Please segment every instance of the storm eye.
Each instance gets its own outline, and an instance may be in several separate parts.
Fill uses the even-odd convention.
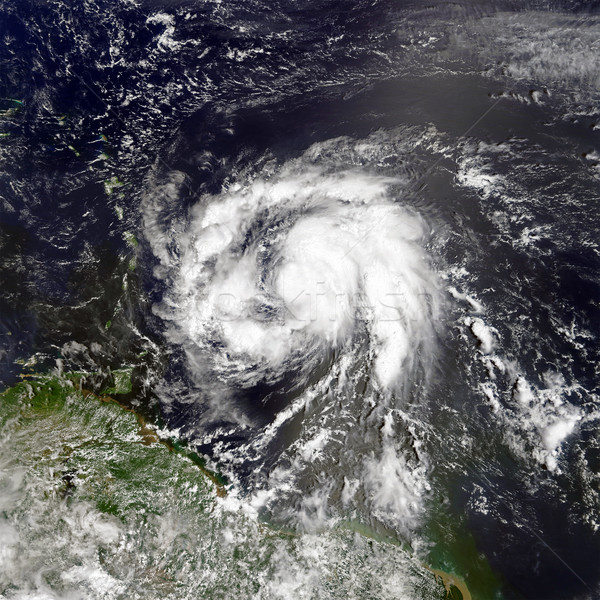
[[[235,386],[237,376],[245,388],[249,382],[262,383],[289,382],[293,372],[295,389],[313,381],[320,364],[334,353],[340,361],[344,356],[372,371],[371,381],[386,393],[400,388],[409,379],[421,356],[430,354],[429,336],[440,301],[437,281],[423,250],[429,232],[424,220],[395,197],[400,182],[364,171],[320,169],[299,159],[283,166],[267,182],[256,178],[243,189],[203,198],[203,205],[196,209],[179,245],[187,249],[169,295],[175,310],[166,315],[169,321],[194,343],[190,346],[202,353],[203,340],[216,336],[225,351],[215,356],[212,346],[201,359],[222,382]],[[358,335],[369,341],[369,348],[357,355],[350,350]],[[202,295],[187,294],[189,289],[202,289]]]

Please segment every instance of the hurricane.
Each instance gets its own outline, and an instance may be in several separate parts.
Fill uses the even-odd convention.
[[[597,3],[578,0],[497,0],[418,3],[412,0],[80,0],[1,0],[0,13],[0,597],[9,600],[182,600],[204,598],[274,600],[591,600],[600,596],[600,344],[600,110],[600,20]]]
[[[183,173],[169,173],[165,184],[154,187],[147,195],[144,222],[146,234],[160,264],[156,269],[165,281],[164,299],[152,309],[166,323],[169,340],[185,349],[188,372],[201,390],[211,381],[210,391],[203,391],[208,417],[219,433],[228,427],[249,437],[247,444],[230,451],[232,466],[252,461],[278,460],[274,444],[309,406],[333,423],[327,427],[307,428],[286,460],[294,462],[290,475],[299,478],[318,454],[329,460],[340,451],[333,450],[352,425],[347,419],[355,408],[364,416],[363,432],[377,443],[364,453],[344,452],[344,459],[363,476],[350,483],[342,470],[324,488],[315,481],[315,499],[309,510],[323,518],[328,514],[327,497],[334,489],[348,511],[360,486],[365,498],[403,530],[417,518],[424,489],[425,458],[411,466],[397,446],[396,425],[419,386],[425,386],[434,363],[442,309],[440,283],[427,248],[435,234],[431,223],[410,203],[410,181],[376,172],[376,155],[349,171],[343,160],[332,158],[334,148],[339,154],[376,154],[377,146],[339,138],[312,146],[303,156],[280,165],[268,164],[249,170],[219,194],[196,197],[178,227],[164,218],[174,194],[187,193]],[[254,503],[276,503],[282,485],[271,477],[253,482]],[[299,527],[310,524],[303,499],[296,517],[288,508],[285,517]],[[278,412],[276,421],[264,425],[259,412],[265,409]]]

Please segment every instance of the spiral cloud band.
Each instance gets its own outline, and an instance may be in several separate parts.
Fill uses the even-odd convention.
[[[205,196],[191,211],[191,218],[177,241],[178,253],[166,251],[170,241],[166,232],[153,241],[158,256],[176,270],[169,299],[158,312],[172,322],[192,353],[202,354],[219,379],[243,386],[279,381],[289,371],[303,374],[331,353],[343,353],[355,336],[366,336],[369,344],[369,358],[378,385],[385,389],[393,389],[401,382],[403,371],[412,369],[419,349],[431,339],[432,319],[438,309],[437,287],[422,246],[430,232],[423,218],[399,203],[389,190],[399,187],[400,181],[368,173],[348,170],[334,171],[298,160],[289,163],[275,173],[233,186],[217,196]],[[147,211],[147,227],[155,233],[158,227],[154,213]]]

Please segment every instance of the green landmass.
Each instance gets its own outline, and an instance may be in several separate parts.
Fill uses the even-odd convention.
[[[132,392],[131,368],[113,370],[111,382],[100,394],[86,389],[90,374],[32,375],[0,394],[0,500],[0,528],[5,540],[2,556],[5,568],[0,569],[0,595],[9,599],[21,597],[24,590],[50,596],[119,599],[276,598],[282,589],[297,598],[396,598],[406,586],[425,600],[447,597],[445,584],[405,550],[346,525],[309,533],[279,530],[248,513],[248,505],[225,493],[224,480],[206,468],[202,459],[179,441],[164,435],[117,399]]]
[[[104,181],[104,186],[106,194],[110,196],[115,190],[126,184],[120,180],[117,175],[112,177]]]

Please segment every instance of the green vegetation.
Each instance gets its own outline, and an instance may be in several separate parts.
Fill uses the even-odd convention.
[[[104,187],[106,194],[110,196],[114,191],[114,190],[119,188],[125,185],[125,183],[119,180],[118,176],[112,176],[112,177],[104,181]]]
[[[0,99],[0,105],[3,104],[5,105],[0,109],[0,119],[10,119],[16,116],[16,115],[23,106],[23,102],[19,100],[8,98]]]
[[[503,582],[499,575],[494,572],[485,556],[478,551],[474,538],[464,523],[457,518],[453,518],[441,509],[437,511],[432,510],[429,515],[428,525],[425,532],[428,539],[436,541],[429,553],[427,562],[433,573],[454,575],[465,583],[473,600],[491,600],[503,598]],[[460,599],[464,596],[456,586],[449,586],[448,591],[449,597],[453,599]]]
[[[136,237],[130,232],[124,232],[124,237],[127,243],[133,248],[137,248],[139,244],[139,243]]]
[[[131,374],[132,376],[132,368],[113,370],[112,374],[115,384],[103,390],[102,393],[110,396],[118,394],[126,394],[131,393],[132,389]]]
[[[168,442],[162,441],[153,429],[140,417],[108,397],[96,395],[85,389],[86,373],[70,373],[62,376],[31,376],[0,394],[0,425],[5,436],[10,432],[13,440],[18,442],[23,462],[34,468],[43,464],[50,465],[60,480],[60,473],[71,473],[69,488],[77,487],[77,497],[94,501],[99,510],[124,517],[130,508],[144,503],[141,497],[164,485],[160,478],[171,479],[174,467],[180,462],[173,459],[173,448]],[[185,463],[186,478],[190,478],[189,468],[197,474],[190,479],[202,489],[203,504],[216,495],[217,489],[190,457]],[[103,391],[114,395],[131,393],[131,368],[112,371],[114,384]],[[64,484],[57,480],[54,491],[47,490],[47,494],[64,492]],[[186,458],[190,453],[182,453],[178,455]],[[144,509],[150,510],[151,501]]]
[[[384,542],[345,524],[316,533],[305,534],[270,526],[246,513],[249,507],[233,498],[218,499],[225,494],[221,479],[205,469],[203,460],[176,439],[164,439],[142,417],[105,394],[117,396],[132,393],[131,368],[113,370],[111,383],[98,395],[85,389],[91,373],[31,376],[0,394],[0,459],[6,468],[0,480],[4,512],[0,514],[0,526],[11,532],[4,551],[10,568],[0,573],[0,593],[37,590],[65,597],[174,600],[185,598],[277,597],[278,589],[301,598],[307,589],[314,589],[311,597],[328,598],[351,597],[396,597],[400,589],[416,590],[418,597],[429,600],[445,597],[444,585],[398,545]]]

